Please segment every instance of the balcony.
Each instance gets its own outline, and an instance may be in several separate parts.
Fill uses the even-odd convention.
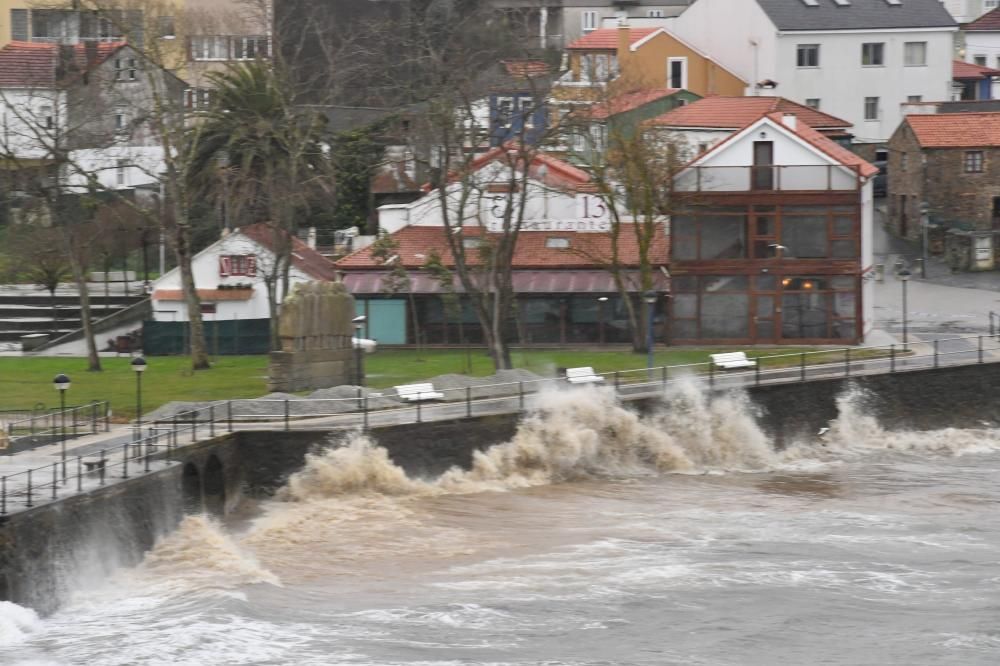
[[[857,191],[861,189],[862,181],[856,167],[841,165],[770,165],[766,166],[732,166],[690,167],[682,171],[674,180],[677,191],[706,193],[715,192],[776,192]]]

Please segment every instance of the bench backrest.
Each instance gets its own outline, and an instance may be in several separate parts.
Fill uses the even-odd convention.
[[[422,393],[435,392],[435,390],[432,383],[419,383],[421,384],[400,385],[394,387],[398,395],[403,395]]]
[[[596,374],[592,367],[579,367],[577,368],[568,368],[566,371],[566,377],[576,377],[593,376]]]
[[[730,352],[726,353],[712,354],[711,357],[714,362],[721,362],[744,361],[748,360],[745,352]]]

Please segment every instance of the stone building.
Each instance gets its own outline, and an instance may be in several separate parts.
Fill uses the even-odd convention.
[[[894,232],[901,237],[919,239],[922,234],[922,204],[926,203],[927,222],[970,237],[969,249],[972,256],[952,262],[957,268],[990,269],[994,267],[995,238],[1000,228],[1000,112],[908,115],[890,140],[888,207],[890,223]]]

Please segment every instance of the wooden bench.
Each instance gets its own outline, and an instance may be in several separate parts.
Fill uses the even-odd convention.
[[[592,383],[600,383],[604,382],[604,378],[596,374],[592,367],[579,367],[575,368],[570,368],[566,369],[566,380],[571,383],[575,384]]]
[[[394,387],[398,397],[402,400],[412,402],[425,400],[444,399],[444,393],[436,391],[431,383],[420,383],[418,384],[400,385]]]
[[[745,352],[729,352],[727,353],[711,354],[710,356],[713,364],[718,367],[725,369],[743,368],[756,367],[756,361],[748,359]]]

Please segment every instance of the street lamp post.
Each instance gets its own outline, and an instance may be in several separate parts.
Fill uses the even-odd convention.
[[[903,338],[903,350],[908,352],[908,305],[907,300],[908,294],[907,289],[908,281],[912,274],[908,269],[904,268],[896,273],[902,284],[902,316]]]
[[[607,296],[602,296],[597,299],[598,303],[598,308],[599,344],[605,344],[605,323],[604,319],[605,315],[605,305],[609,299]]]
[[[643,293],[643,298],[647,306],[647,368],[649,377],[652,378],[652,370],[654,363],[654,321],[655,306],[657,299],[657,292],[650,290]]]
[[[143,357],[140,356],[135,358],[131,361],[131,365],[136,377],[136,420],[135,441],[141,440],[142,397],[142,375],[147,367],[147,363]]]
[[[53,383],[54,387],[58,390],[60,398],[60,438],[61,448],[62,478],[64,483],[67,477],[66,454],[66,439],[65,416],[65,394],[71,385],[70,378],[66,375],[61,373],[54,378]]]
[[[366,316],[361,315],[352,319],[355,331],[354,345],[355,353],[355,364],[356,386],[363,386],[362,357],[361,331],[367,320]]]

